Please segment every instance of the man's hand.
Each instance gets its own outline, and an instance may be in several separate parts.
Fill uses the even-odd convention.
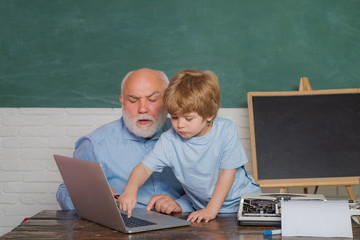
[[[156,195],[151,198],[148,204],[146,209],[149,211],[153,209],[154,207],[157,212],[169,214],[174,213],[180,213],[182,210],[180,206],[175,200],[168,196],[163,194],[159,194],[161,195]]]
[[[209,210],[205,208],[198,211],[193,212],[188,216],[187,221],[194,222],[201,222],[203,219],[205,222],[209,222],[209,221],[216,218],[216,214],[215,214]]]
[[[114,189],[112,189],[114,188],[110,186],[111,191],[114,197],[115,196],[117,195]]]
[[[131,216],[132,211],[135,207],[137,203],[137,201],[136,192],[135,194],[126,192],[124,191],[119,197],[117,201],[118,201],[118,203],[120,210],[124,211],[128,213],[128,218],[132,217]]]

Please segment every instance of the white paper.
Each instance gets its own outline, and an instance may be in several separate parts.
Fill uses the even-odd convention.
[[[337,201],[325,201],[303,200],[301,201],[293,200],[281,201],[281,216],[282,236],[301,236],[324,237],[339,237],[352,238],[353,236],[351,222],[350,211],[348,201],[343,200]]]

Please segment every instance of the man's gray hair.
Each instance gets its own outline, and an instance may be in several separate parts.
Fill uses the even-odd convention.
[[[124,84],[131,74],[135,72],[135,69],[134,71],[130,71],[130,72],[126,74],[122,81],[121,86],[121,95],[123,98],[123,90]],[[169,80],[167,76],[163,71],[155,70],[153,70],[159,72],[161,75],[163,79],[165,84],[165,89],[168,86],[169,82]]]

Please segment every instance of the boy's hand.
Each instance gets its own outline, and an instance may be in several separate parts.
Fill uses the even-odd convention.
[[[128,216],[126,217],[130,218],[131,216],[132,211],[135,207],[137,203],[137,199],[136,194],[128,193],[124,191],[119,197],[117,201],[119,206],[120,210],[124,211],[128,213]]]
[[[216,214],[212,213],[212,212],[205,208],[198,211],[193,212],[188,216],[187,221],[194,222],[201,222],[203,219],[205,222],[209,222],[209,221],[216,218]]]

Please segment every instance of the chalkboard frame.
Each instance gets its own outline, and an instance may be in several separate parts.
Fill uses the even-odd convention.
[[[359,185],[359,176],[350,177],[346,176],[342,177],[331,177],[309,178],[295,178],[273,179],[262,179],[259,176],[257,155],[256,152],[256,141],[255,136],[256,128],[254,118],[254,107],[253,102],[254,98],[259,97],[296,96],[319,95],[345,94],[349,94],[360,93],[360,88],[352,89],[341,89],[319,90],[314,90],[302,91],[302,86],[300,85],[299,91],[268,92],[248,92],[247,97],[248,102],[249,122],[250,133],[251,147],[251,153],[253,172],[253,177],[260,187],[265,188],[276,188],[299,187],[322,186],[345,186],[350,196],[350,198],[354,198],[350,185]]]

